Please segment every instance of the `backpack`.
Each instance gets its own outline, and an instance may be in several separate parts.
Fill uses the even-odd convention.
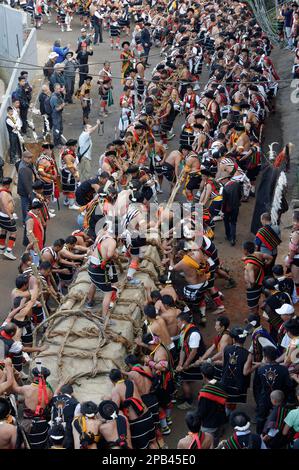
[[[44,107],[46,114],[51,115],[52,111],[52,108],[50,102],[50,97],[46,97],[45,101],[44,102]]]

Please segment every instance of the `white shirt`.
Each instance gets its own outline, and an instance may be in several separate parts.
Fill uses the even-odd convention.
[[[199,347],[201,339],[200,333],[196,332],[192,332],[189,338],[188,344],[191,349],[195,349]]]
[[[22,341],[15,341],[12,345],[9,351],[10,353],[17,354],[21,352],[23,348],[23,346],[21,342]]]
[[[80,153],[81,155],[84,154],[84,156],[83,157],[89,160],[92,160],[91,154],[92,148],[92,141],[91,137],[89,133],[85,131],[83,131],[79,137],[78,144],[78,145],[80,149]]]
[[[287,334],[285,334],[281,342],[281,347],[284,347],[282,348],[287,349],[289,347],[291,339],[290,338]]]

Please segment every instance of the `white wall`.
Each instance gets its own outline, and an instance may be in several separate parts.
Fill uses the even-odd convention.
[[[19,63],[22,62],[30,64],[37,65],[37,49],[36,30],[34,27],[31,31],[21,52],[20,58],[16,60],[15,64],[11,64],[17,67],[13,70],[5,95],[3,96],[2,103],[0,109],[0,154],[6,161],[9,147],[9,142],[8,133],[5,122],[6,118],[6,111],[7,107],[11,104],[11,96],[12,92],[16,89],[18,82],[18,77],[21,70],[26,70],[26,66]],[[28,70],[29,76],[29,82],[33,80],[35,74],[35,70]]]

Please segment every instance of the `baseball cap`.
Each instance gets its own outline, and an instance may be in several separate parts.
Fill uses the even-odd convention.
[[[292,305],[285,303],[279,308],[275,310],[276,313],[280,315],[292,315],[294,312],[294,307]]]

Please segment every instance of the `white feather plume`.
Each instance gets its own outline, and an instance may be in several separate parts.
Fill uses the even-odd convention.
[[[279,212],[281,208],[282,197],[284,189],[287,185],[287,178],[285,172],[282,171],[278,179],[275,190],[271,209],[271,220],[272,224],[277,224],[278,222],[279,216]]]

